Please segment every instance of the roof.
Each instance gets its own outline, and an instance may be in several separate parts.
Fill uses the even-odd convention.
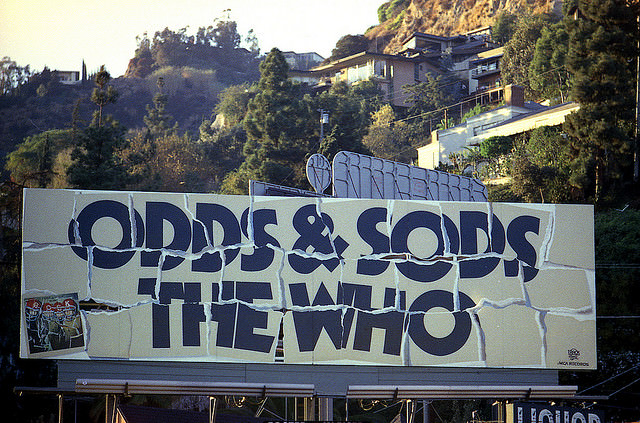
[[[568,114],[579,109],[579,104],[574,102],[568,102],[553,106],[548,107],[533,103],[538,107],[533,107],[531,112],[519,115],[504,121],[489,130],[498,130],[505,129],[506,126],[517,122],[522,122],[525,120],[530,120],[532,125],[530,129],[542,125],[535,125],[536,122],[545,122],[557,115],[563,117]]]
[[[485,139],[494,136],[509,136],[529,131],[542,126],[555,126],[563,123],[567,115],[579,109],[580,105],[574,102],[570,102],[554,106],[548,107],[533,103],[538,107],[533,107],[531,111],[523,114],[518,115],[497,124],[487,129],[472,139]]]
[[[463,35],[443,36],[419,32],[415,32],[409,36],[402,41],[401,44],[404,44],[413,38],[417,37],[420,38],[428,38],[434,40],[441,41],[445,41],[452,40],[458,38],[467,38]]]
[[[504,53],[504,47],[498,47],[479,53],[478,52],[478,56],[482,58],[486,58],[498,56],[502,56]]]
[[[394,55],[372,52],[365,51],[322,65],[321,65],[311,69],[313,71],[322,71],[333,68],[338,67],[338,68],[345,67],[362,62],[364,58],[375,58],[396,60],[398,61],[415,62],[417,59],[398,55]]]
[[[293,51],[286,51],[281,53],[284,55],[286,54],[303,55],[316,55],[322,57],[321,55],[316,52],[312,51],[313,52],[304,52],[300,53]]]
[[[419,32],[415,32],[410,35],[401,41],[401,45],[403,45],[410,40],[415,37],[423,38],[427,38],[438,41],[446,41],[453,40],[459,38],[469,38],[475,34],[484,32],[490,30],[492,26],[483,26],[463,33],[450,36],[440,36],[433,34]]]
[[[478,54],[493,49],[492,47],[488,46],[487,42],[480,40],[476,40],[453,47],[451,53],[452,55],[463,54]]]
[[[482,26],[477,28],[463,33],[463,35],[471,35],[482,32],[487,31],[492,29],[493,28],[489,25],[485,26]]]

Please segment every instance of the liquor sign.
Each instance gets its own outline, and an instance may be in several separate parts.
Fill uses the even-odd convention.
[[[515,402],[506,404],[506,423],[601,423],[605,421],[603,411],[596,408],[583,409],[570,407],[566,407],[537,403],[533,403]]]
[[[28,189],[24,191],[21,356],[90,359],[275,362],[277,340],[282,336],[284,363],[397,365],[402,366],[448,365],[492,367],[595,368],[595,281],[593,243],[593,208],[589,206],[321,198],[298,198]],[[68,303],[68,315],[44,313],[42,304]],[[101,309],[81,307],[88,302],[109,305]]]

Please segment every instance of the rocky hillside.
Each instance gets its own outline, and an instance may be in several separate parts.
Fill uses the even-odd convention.
[[[386,53],[394,53],[400,48],[401,42],[415,32],[421,32],[439,35],[449,35],[463,33],[484,26],[491,25],[498,14],[505,12],[516,14],[528,12],[533,13],[561,13],[562,0],[412,0],[406,1],[393,0],[384,4],[380,8],[396,9],[391,13],[379,13],[384,22],[368,30],[365,35],[371,40],[373,46],[378,45],[378,50],[382,50]],[[399,8],[395,5],[405,6]]]

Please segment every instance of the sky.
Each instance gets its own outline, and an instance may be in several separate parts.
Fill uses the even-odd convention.
[[[339,38],[347,34],[361,34],[377,22],[377,9],[385,0],[131,0],[127,1],[119,0],[0,0],[0,57],[8,56],[20,66],[29,65],[32,71],[41,71],[46,65],[50,70],[80,71],[83,59],[90,73],[104,64],[113,77],[122,76],[136,49],[136,37],[146,32],[151,36],[166,27],[175,31],[188,26],[188,34],[194,34],[198,27],[213,25],[216,18],[226,16],[225,10],[230,9],[230,19],[237,22],[240,35],[245,36],[250,29],[254,30],[262,52],[267,52],[274,46],[283,51],[316,52],[324,57],[328,57]]]

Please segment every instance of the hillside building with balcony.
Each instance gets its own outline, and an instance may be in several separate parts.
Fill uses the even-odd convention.
[[[478,84],[471,76],[471,70],[475,68],[474,62],[485,57],[487,52],[497,49],[497,45],[491,41],[491,27],[487,26],[462,34],[446,37],[416,32],[404,42],[398,54],[411,57],[420,56],[439,68],[442,72],[451,71],[459,80],[468,81],[467,88],[469,94],[475,92]]]
[[[467,33],[446,37],[416,32],[402,43],[401,49],[395,54],[387,54],[369,51],[365,51],[308,69],[305,64],[320,59],[312,53],[299,54],[291,52],[285,52],[285,58],[290,65],[289,77],[298,82],[305,83],[317,90],[323,90],[338,82],[344,82],[350,85],[369,80],[375,81],[384,93],[386,98],[392,105],[406,107],[410,106],[408,99],[409,95],[403,90],[403,86],[427,81],[427,73],[436,76],[452,71],[464,83],[462,88],[467,94],[470,84],[470,63],[479,58],[481,53],[496,48],[490,40],[490,27],[484,27]],[[308,60],[301,64],[301,59]]]
[[[315,68],[311,70],[317,80],[317,88],[327,88],[332,85],[341,82],[351,85],[370,80],[376,82],[388,101],[393,105],[406,107],[410,105],[407,101],[408,95],[401,87],[426,81],[426,73],[437,74],[441,72],[439,68],[433,65],[423,58],[419,57],[410,57],[370,52],[362,52]],[[300,78],[300,74],[295,74]]]
[[[54,72],[58,79],[61,84],[68,85],[73,85],[78,84],[82,82],[79,71],[65,71],[55,70]]]
[[[500,61],[503,55],[504,51],[503,47],[493,49],[478,53],[477,58],[469,62],[469,94],[490,89],[500,86],[501,78],[500,65]]]

